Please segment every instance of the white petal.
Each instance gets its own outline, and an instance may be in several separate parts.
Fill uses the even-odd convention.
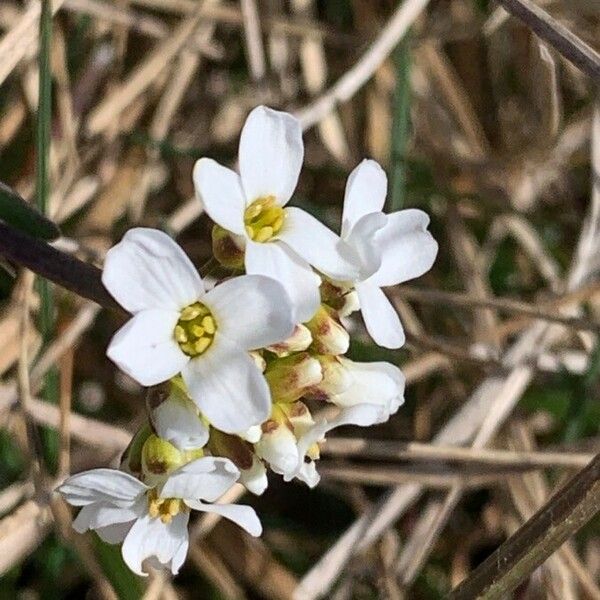
[[[307,463],[303,462],[295,477],[304,483],[311,488],[316,487],[320,480],[320,476],[317,471],[315,461],[311,461]]]
[[[123,507],[117,507],[107,503],[95,503],[84,506],[80,511],[73,523],[73,528],[79,533],[83,533],[88,530],[96,530],[119,524],[129,523],[140,517],[142,513],[141,508],[146,506],[146,501],[145,497],[141,497],[133,506]]]
[[[364,159],[351,173],[348,178],[345,193],[342,221],[342,237],[346,237],[358,221],[367,214],[382,211],[387,191],[387,176],[379,164],[375,160]]]
[[[341,410],[339,414],[334,418],[330,420],[322,420],[309,430],[298,442],[298,452],[303,461],[304,457],[310,446],[322,440],[327,433],[335,428],[346,425],[367,426],[380,422],[382,411],[381,407],[369,404],[361,404]]]
[[[134,313],[148,309],[179,310],[199,299],[204,292],[202,281],[194,266],[179,245],[166,234],[158,230],[143,228],[135,228],[128,231],[120,242],[108,251],[106,255],[102,277],[103,284],[120,305],[128,311]]]
[[[240,473],[236,466],[228,459],[219,457],[203,457],[187,464],[173,472],[166,481],[161,491],[161,498],[178,498],[213,502],[223,495],[238,480]]]
[[[362,314],[367,330],[375,342],[382,347],[393,349],[399,348],[405,343],[405,335],[398,315],[393,307],[381,289],[371,283],[364,282],[356,285]]]
[[[107,350],[107,356],[123,371],[143,386],[155,385],[169,379],[180,372],[189,359],[181,350],[174,338],[174,329],[180,313],[163,310],[145,310],[133,316],[113,337]]]
[[[361,363],[351,361],[342,357],[337,358],[342,366],[352,378],[352,383],[340,393],[331,395],[329,399],[334,404],[344,407],[352,406],[363,403],[378,405],[385,409],[390,414],[397,410],[404,400],[405,379],[400,369],[389,363],[383,362]]]
[[[97,534],[105,543],[114,545],[115,544],[121,544],[129,532],[134,522],[134,521],[126,523],[119,523],[96,529]]]
[[[256,443],[260,438],[262,434],[262,430],[259,425],[255,425],[242,432],[238,432],[237,435],[246,441],[252,444]]]
[[[191,397],[204,415],[216,428],[227,433],[235,433],[261,423],[268,417],[271,407],[271,399],[268,386],[262,374],[249,354],[238,345],[221,335],[217,331],[212,344],[205,353],[189,361],[181,372]]]
[[[64,497],[67,502],[74,506],[83,506],[97,502],[106,502],[115,506],[126,507],[132,505],[140,495],[146,492],[148,487],[131,475],[115,469],[100,468],[79,473],[70,477],[61,485],[57,489]]]
[[[275,196],[277,203],[283,206],[290,199],[296,187],[303,160],[304,152],[301,127],[297,119],[290,114],[273,110],[260,105],[250,113],[241,133],[239,149],[239,166],[244,191],[248,204],[261,197]]]
[[[297,440],[292,431],[285,426],[280,425],[273,430],[264,433],[259,441],[255,445],[255,450],[258,456],[264,459],[269,465],[273,471],[279,474],[284,475],[295,472],[298,467],[299,456],[298,458]]]
[[[256,512],[250,506],[233,504],[206,504],[199,501],[186,501],[186,504],[191,508],[199,511],[216,513],[234,522],[254,537],[259,537],[262,533],[262,526]]]
[[[260,495],[268,488],[268,480],[265,466],[262,461],[258,459],[256,455],[253,455],[253,462],[250,469],[241,470],[239,481],[245,486],[247,490],[256,495]]]
[[[166,524],[162,522],[160,518],[151,518],[148,514],[136,521],[125,539],[122,548],[122,555],[125,562],[132,571],[141,576],[148,575],[142,569],[142,563],[146,558],[154,557],[163,565],[170,568],[175,575],[180,565],[181,548],[184,547],[186,554],[189,541],[187,526],[190,513],[184,512],[175,516],[170,523]],[[170,564],[177,555],[179,564]]]
[[[352,281],[357,279],[359,275],[359,265],[357,259],[353,256],[350,248],[340,238],[317,219],[305,211],[295,207],[285,208],[285,219],[283,227],[278,237],[294,250],[298,255],[327,276],[340,281]]]
[[[438,244],[427,229],[429,218],[427,214],[420,210],[414,209],[408,209],[387,215],[387,225],[376,233],[376,244],[381,250],[382,263],[378,271],[368,281],[380,287],[395,285],[420,276],[429,270],[434,263],[438,250]]]
[[[239,235],[245,235],[243,217],[246,204],[239,175],[230,169],[222,166],[212,159],[202,158],[194,165],[193,177],[196,193],[211,219],[225,229]]]
[[[364,216],[353,226],[348,235],[344,238],[346,243],[354,252],[360,264],[360,270],[359,279],[362,280],[366,279],[378,271],[381,265],[382,257],[381,259],[382,250],[375,242],[376,233],[387,224],[387,218],[385,214],[381,212],[375,212]]]
[[[207,293],[203,300],[211,310],[216,321],[220,334],[235,342],[247,350],[259,349],[284,340],[291,335],[294,329],[291,300],[282,285],[273,279],[262,275],[247,275],[230,279],[217,286]]]
[[[262,243],[249,242],[246,249],[245,260],[246,271],[250,274],[260,274],[274,279],[283,285],[292,303],[294,313],[293,320],[298,323],[308,321],[314,314],[320,304],[320,297],[319,286],[321,282],[320,277],[314,273],[308,264],[298,256],[285,244],[280,242]]]
[[[190,400],[172,395],[154,410],[152,419],[154,427],[158,436],[168,441],[181,451],[203,447],[209,439],[209,431],[199,415],[196,407]]]

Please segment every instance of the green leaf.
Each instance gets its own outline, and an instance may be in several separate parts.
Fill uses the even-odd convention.
[[[0,219],[9,225],[17,229],[34,237],[49,241],[57,239],[61,234],[59,227],[41,214],[36,208],[25,201],[24,199],[8,186],[0,181]]]

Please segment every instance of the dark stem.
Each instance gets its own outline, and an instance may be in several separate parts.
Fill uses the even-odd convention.
[[[102,271],[97,267],[58,250],[45,242],[13,229],[4,223],[0,222],[0,255],[6,259],[18,265],[29,269],[38,275],[47,279],[65,288],[106,308],[123,313],[123,309],[110,295],[102,283],[101,278]]]
[[[522,21],[542,39],[551,45],[563,56],[595,81],[600,83],[600,54],[562,25],[536,4],[530,0],[498,0],[505,10]]]
[[[510,593],[570,537],[580,529],[596,514],[600,511],[600,453],[545,504],[543,507],[481,564],[458,586],[448,596],[451,600],[498,599],[510,597]]]

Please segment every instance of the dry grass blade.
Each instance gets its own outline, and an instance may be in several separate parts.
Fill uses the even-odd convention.
[[[338,104],[348,101],[370,78],[376,70],[389,55],[410,27],[427,6],[429,0],[404,0],[390,19],[378,37],[368,50],[355,65],[342,76],[331,88],[309,105],[296,113],[302,124],[304,129],[310,128],[327,116]]]

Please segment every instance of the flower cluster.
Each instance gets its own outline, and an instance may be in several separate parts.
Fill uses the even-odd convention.
[[[385,362],[357,363],[345,357],[351,339],[343,322],[360,309],[367,332],[379,346],[398,349],[405,341],[398,315],[381,289],[419,276],[431,268],[438,248],[427,228],[430,220],[421,210],[405,210],[387,215],[382,212],[387,190],[386,174],[374,160],[364,160],[347,179],[340,236],[305,211],[287,205],[295,189],[303,160],[303,143],[299,122],[290,115],[260,106],[250,113],[240,137],[239,174],[205,157],[195,164],[193,176],[198,199],[213,222],[213,252],[222,265],[240,274],[208,287],[181,248],[167,235],[154,229],[132,228],[107,254],[102,279],[110,294],[133,316],[113,337],[107,353],[120,369],[144,386],[159,386],[162,399],[132,442],[119,470],[97,469],[70,477],[59,489],[69,503],[82,508],[73,525],[80,533],[93,528],[105,541],[122,544],[122,556],[133,571],[143,575],[143,561],[166,566],[175,574],[184,560],[188,545],[187,526],[191,510],[214,512],[232,520],[255,536],[262,530],[251,507],[213,503],[238,481],[254,494],[261,494],[268,485],[267,468],[289,481],[297,478],[312,487],[320,481],[316,466],[320,446],[329,430],[346,424],[365,426],[386,421],[403,402],[404,378],[398,367]]]

